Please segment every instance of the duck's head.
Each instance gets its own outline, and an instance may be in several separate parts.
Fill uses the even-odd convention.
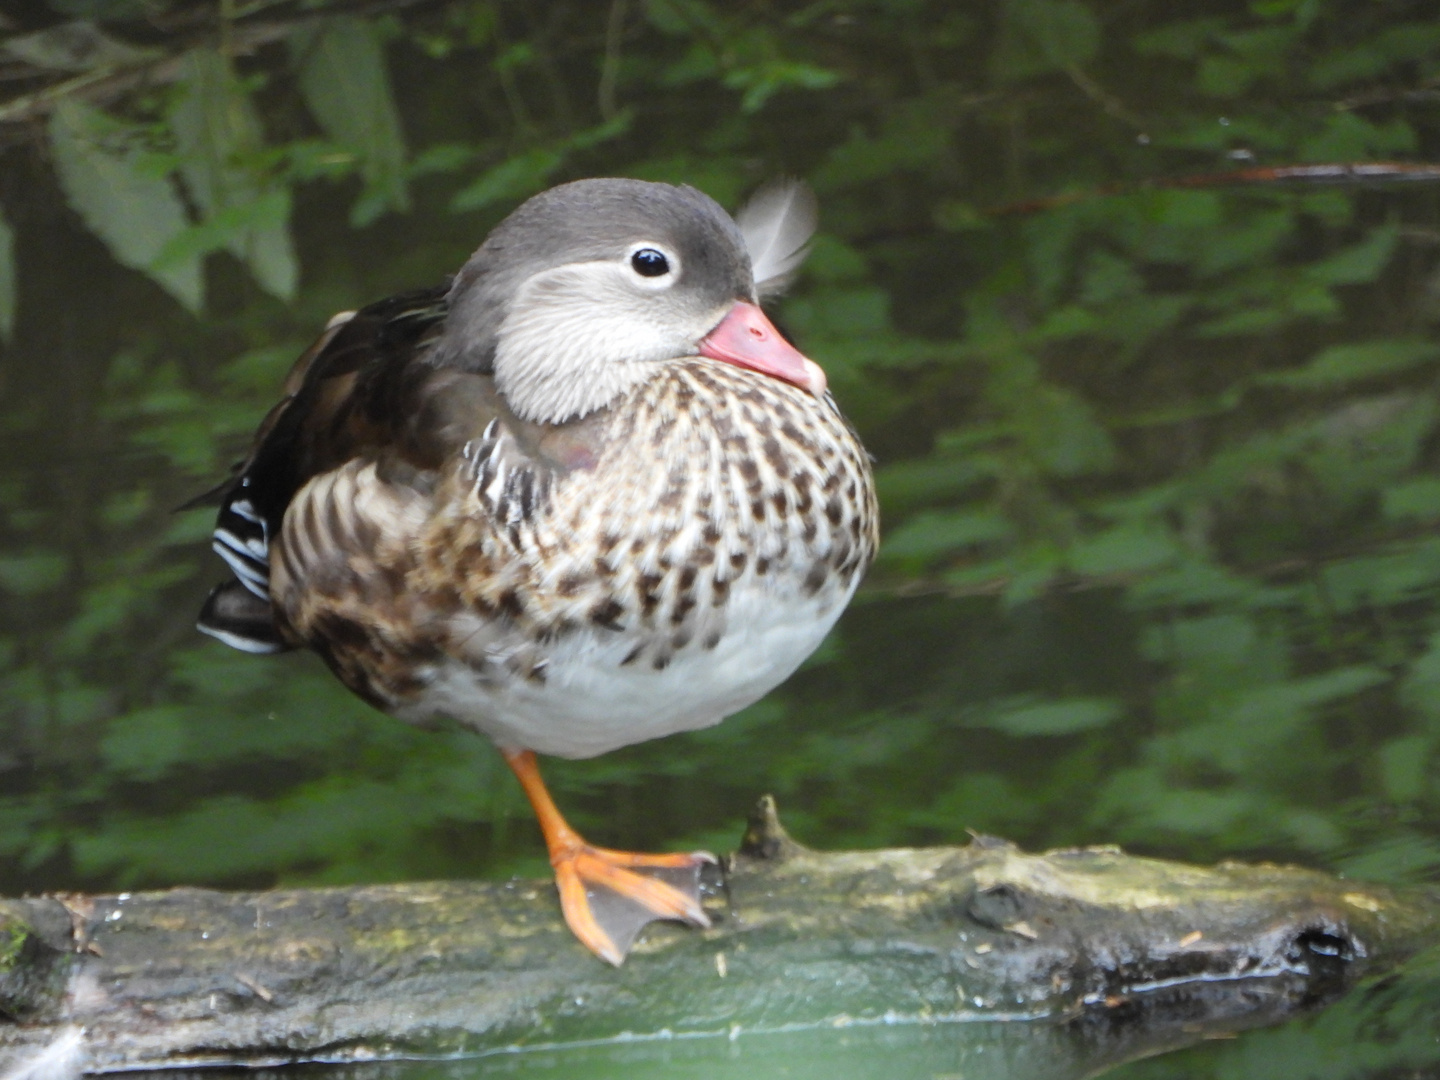
[[[823,394],[824,373],[785,341],[755,303],[801,261],[814,221],[813,201],[798,185],[766,189],[741,215],[743,230],[716,202],[694,188],[626,179],[593,179],[564,184],[531,198],[498,225],[458,274],[450,291],[450,311],[434,362],[493,373],[498,387],[516,414],[536,422],[557,422],[581,416],[603,407],[656,373],[658,363],[696,354],[733,363]]]

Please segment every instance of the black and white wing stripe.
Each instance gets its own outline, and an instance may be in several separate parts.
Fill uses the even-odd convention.
[[[212,537],[212,548],[229,566],[240,583],[258,598],[269,602],[269,528],[267,522],[256,510],[245,490],[247,477],[220,511]]]
[[[522,526],[532,524],[535,517],[549,505],[554,480],[553,471],[525,454],[507,427],[497,418],[488,424],[480,438],[467,443],[461,448],[462,465],[473,481],[476,498],[495,524],[505,530],[512,543],[520,546]]]
[[[246,490],[248,478],[243,478],[221,508],[212,537],[212,549],[223,558],[235,575],[235,579],[213,589],[202,609],[196,625],[199,630],[236,649],[256,654],[270,654],[285,651],[291,647],[281,637],[275,627],[269,592],[269,526],[255,508]]]

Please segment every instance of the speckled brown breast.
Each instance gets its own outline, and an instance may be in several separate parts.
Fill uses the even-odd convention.
[[[582,423],[568,443],[538,448],[514,424],[490,423],[433,472],[378,457],[360,457],[311,481],[291,503],[271,564],[271,592],[286,632],[320,652],[350,688],[390,712],[411,713],[441,663],[462,663],[480,684],[498,687],[515,680],[543,687],[560,642],[577,634],[596,639],[596,662],[661,673],[679,656],[716,649],[731,627],[737,587],[780,608],[812,600],[822,613],[845,601],[877,549],[878,514],[867,454],[830,399],[722,363],[695,358],[663,364],[655,377],[604,412]]]

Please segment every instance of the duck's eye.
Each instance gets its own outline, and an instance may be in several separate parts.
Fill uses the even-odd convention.
[[[638,274],[644,277],[653,278],[662,276],[670,272],[670,263],[664,254],[653,248],[643,248],[634,252],[630,258],[631,267]]]

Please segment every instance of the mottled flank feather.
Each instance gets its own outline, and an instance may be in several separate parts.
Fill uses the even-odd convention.
[[[510,427],[496,418],[435,474],[387,482],[378,467],[357,462],[312,480],[291,505],[272,570],[272,592],[292,634],[314,646],[353,690],[390,712],[418,721],[441,713],[467,720],[502,743],[568,756],[587,756],[648,737],[713,723],[766,691],[807,655],[844,606],[875,550],[877,516],[865,453],[831,402],[732,366],[696,358],[674,363],[591,426],[594,464],[576,469],[525,452]],[[688,687],[657,687],[658,674],[674,666]],[[755,625],[765,618],[784,628],[778,635]],[[718,653],[727,670],[707,674]]]

